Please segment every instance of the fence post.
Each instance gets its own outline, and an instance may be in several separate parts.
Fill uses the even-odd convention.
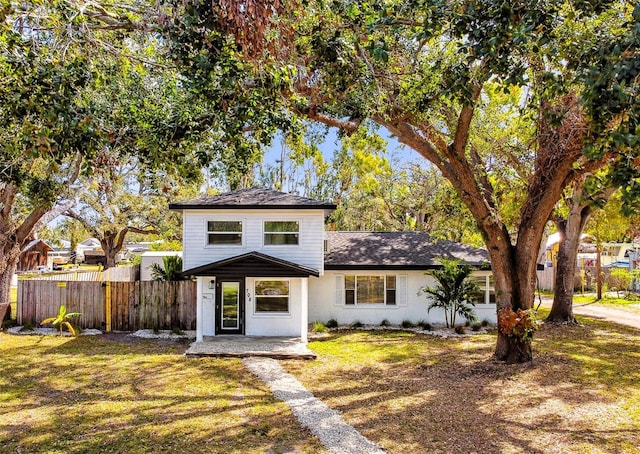
[[[106,283],[105,292],[105,312],[106,332],[111,332],[111,322],[112,316],[111,311],[112,307],[111,306],[111,282],[109,276],[110,269],[107,269],[106,274],[106,278],[105,285]]]

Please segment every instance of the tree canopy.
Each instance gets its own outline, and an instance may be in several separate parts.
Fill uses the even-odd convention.
[[[566,186],[579,176],[603,165],[613,145],[633,144],[637,82],[637,37],[638,7],[629,1],[549,2],[484,0],[479,2],[397,1],[356,2],[335,0],[307,2],[290,8],[224,9],[227,2],[172,2],[170,37],[177,60],[190,65],[184,71],[195,84],[214,87],[233,86],[235,94],[260,93],[262,109],[279,115],[283,112],[333,126],[348,136],[370,121],[379,125],[434,164],[448,179],[476,221],[490,253],[500,309],[526,309],[532,306],[537,255],[545,224]],[[495,140],[487,142],[485,108],[493,104],[493,112],[508,112],[491,132]],[[229,17],[232,24],[251,22],[256,17],[261,26],[247,34],[220,24]],[[500,335],[495,355],[504,360],[516,346]],[[529,172],[519,181],[517,173],[520,163],[529,163]],[[531,134],[514,133],[516,123],[522,123]],[[504,204],[512,187],[517,204]],[[511,185],[503,177],[505,168],[512,168]],[[225,19],[218,14],[221,7],[228,13]],[[524,352],[520,360],[530,359],[530,352]],[[585,140],[595,146],[585,149]],[[270,2],[250,2],[266,6]],[[615,140],[622,133],[624,141]]]

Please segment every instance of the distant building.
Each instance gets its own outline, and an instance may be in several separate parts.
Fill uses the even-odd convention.
[[[35,270],[39,267],[47,266],[47,261],[48,253],[53,251],[53,248],[43,241],[38,239],[34,239],[25,246],[21,254],[17,269],[17,271],[22,271]]]

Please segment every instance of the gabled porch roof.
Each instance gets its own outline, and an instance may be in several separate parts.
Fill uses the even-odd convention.
[[[188,276],[249,277],[299,277],[318,276],[320,271],[254,251],[187,270],[181,274]]]

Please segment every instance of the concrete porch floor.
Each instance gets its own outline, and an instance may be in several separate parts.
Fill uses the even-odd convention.
[[[188,357],[265,357],[279,359],[316,359],[317,355],[307,348],[307,344],[302,342],[300,338],[292,337],[272,337],[224,335],[220,336],[206,336],[202,342],[193,342],[184,354]]]

